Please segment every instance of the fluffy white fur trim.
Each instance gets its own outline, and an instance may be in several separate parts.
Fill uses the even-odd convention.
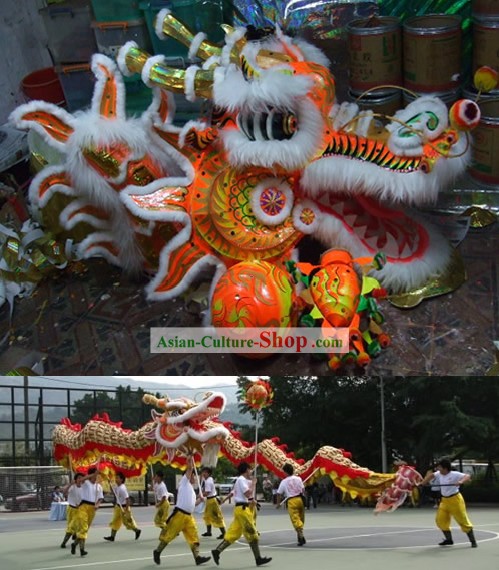
[[[194,37],[189,47],[188,53],[188,57],[191,61],[192,60],[197,57],[197,53],[200,46],[202,42],[206,40],[207,36],[204,32],[198,32]]]
[[[209,69],[214,66],[219,66],[221,63],[221,57],[219,56],[213,55],[203,62],[202,67],[202,69],[206,70]]]
[[[69,196],[76,196],[77,194],[74,188],[70,186],[61,184],[53,184],[45,191],[44,195],[40,198],[40,185],[45,179],[51,176],[61,174],[65,174],[65,168],[60,165],[46,167],[35,175],[30,184],[29,191],[29,201],[36,207],[42,208],[46,205],[53,195],[54,193],[59,192]]]
[[[172,122],[175,116],[176,106],[173,94],[158,87],[152,87],[152,101],[150,105],[143,114],[142,118],[146,121],[151,121],[156,126],[160,126],[171,132],[178,132],[178,128],[172,125]],[[160,116],[159,111],[161,104],[163,100],[166,101],[167,112],[165,117]]]
[[[289,170],[293,170],[304,167],[318,151],[321,143],[321,138],[320,134],[324,128],[323,120],[320,111],[311,103],[303,98],[295,108],[298,119],[298,130],[290,140],[260,141],[251,141],[237,129],[232,129],[222,133],[224,146],[228,154],[230,163],[237,166],[257,165],[271,168],[277,166],[281,166]]]
[[[184,83],[184,90],[187,100],[193,102],[196,100],[195,85],[195,78],[197,73],[200,69],[200,67],[195,65],[191,65],[186,69]]]
[[[251,192],[250,201],[253,213],[257,219],[265,225],[272,226],[276,226],[283,223],[289,216],[293,207],[294,195],[292,190],[286,182],[278,179],[269,178],[261,181]],[[270,188],[280,191],[284,196],[284,203],[282,209],[274,215],[266,213],[263,209],[261,203],[262,194]]]
[[[115,243],[111,234],[104,232],[93,232],[78,245],[78,254],[85,259],[98,256],[102,257],[113,265],[122,266],[120,259],[112,254],[107,248],[97,245],[102,242],[108,242],[114,245]]]
[[[264,71],[258,79],[249,82],[244,79],[241,71],[233,67],[223,76],[215,74],[213,90],[213,99],[216,104],[231,111],[244,108],[267,108],[271,106],[282,108],[291,108],[296,105],[296,100],[305,97],[312,86],[311,78],[303,76],[291,76],[275,70]]]
[[[76,124],[75,118],[63,109],[51,103],[43,101],[32,101],[16,108],[10,115],[8,121],[15,127],[22,130],[27,130],[31,128],[37,132],[49,146],[59,151],[66,152],[66,142],[62,142],[54,138],[37,122],[31,119],[27,120],[23,118],[26,114],[40,111],[53,116],[62,122],[70,129],[74,131]]]
[[[85,201],[77,199],[72,202],[61,211],[59,218],[61,224],[65,229],[69,230],[75,227],[79,222],[86,222],[97,229],[110,229],[110,225],[108,220],[83,212],[79,212],[77,211],[90,205]]]
[[[330,61],[323,51],[317,47],[300,38],[294,38],[293,43],[301,50],[304,55],[305,61],[311,61],[319,64],[327,68],[330,66]]]
[[[128,67],[126,63],[126,56],[130,48],[139,48],[138,44],[134,41],[128,41],[119,49],[116,60],[119,69],[121,73],[125,76],[130,77],[136,74],[132,71]]]
[[[230,65],[231,53],[234,46],[239,40],[245,36],[246,32],[246,28],[240,27],[242,28],[238,28],[231,33],[225,36],[225,44],[222,50],[221,61],[223,67],[227,67]]]
[[[151,88],[156,85],[150,80],[150,75],[151,69],[154,65],[158,64],[162,65],[166,65],[166,59],[164,55],[156,55],[148,58],[142,69],[141,76],[142,80],[144,84]]]
[[[169,9],[165,8],[160,10],[157,15],[154,23],[155,33],[159,39],[164,40],[169,37],[162,31],[163,26],[163,22],[166,17],[167,16],[172,13]]]

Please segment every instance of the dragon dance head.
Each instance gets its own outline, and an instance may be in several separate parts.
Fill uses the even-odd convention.
[[[208,444],[217,446],[229,433],[226,427],[217,422],[212,422],[224,411],[226,400],[224,393],[206,393],[200,402],[196,402],[186,397],[171,399],[167,397],[159,399],[149,394],[145,394],[143,398],[144,403],[153,405],[163,410],[162,414],[152,409],[151,413],[154,424],[152,428],[145,436],[150,439],[154,439],[159,447],[166,449],[169,458],[173,458],[178,451],[191,456],[194,452],[203,453]]]
[[[158,13],[157,32],[175,38],[188,46],[190,55],[204,60],[201,67],[194,65],[185,70],[168,68],[162,56],[150,57],[131,41],[123,47],[118,58],[120,69],[125,73],[139,72],[148,85],[183,94],[189,99],[204,98],[213,104],[212,122],[229,164],[237,169],[259,169],[272,173],[263,183],[276,189],[271,198],[259,186],[251,206],[265,223],[277,223],[291,217],[290,192],[301,209],[293,218],[294,227],[302,233],[311,233],[327,247],[344,247],[355,257],[373,256],[382,250],[388,261],[383,268],[372,273],[394,292],[421,285],[429,276],[443,272],[450,259],[450,248],[439,232],[407,208],[434,202],[439,190],[455,179],[467,166],[470,153],[467,131],[478,123],[479,107],[472,101],[461,101],[461,121],[450,121],[457,114],[436,97],[421,97],[388,119],[386,126],[381,125],[372,111],[361,112],[355,103],[338,104],[335,99],[335,82],[327,67],[327,60],[321,51],[303,41],[286,36],[278,29],[226,28],[227,34],[223,48],[210,43],[203,32],[195,36],[166,9]],[[267,216],[269,201],[287,201],[286,214]]]

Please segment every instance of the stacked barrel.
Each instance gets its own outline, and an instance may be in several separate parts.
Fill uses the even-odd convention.
[[[470,173],[477,181],[499,188],[499,91],[497,87],[488,93],[481,93],[478,101],[481,111],[481,120],[474,133],[472,144],[473,158]],[[499,0],[473,0],[472,7],[473,42],[472,71],[473,75],[480,67],[487,66],[499,74]],[[478,94],[474,88],[467,88],[463,93],[470,98],[475,98]]]

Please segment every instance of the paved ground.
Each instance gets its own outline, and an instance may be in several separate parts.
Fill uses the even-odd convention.
[[[473,550],[459,529],[453,529],[456,544],[452,547],[440,547],[435,544],[442,538],[434,526],[435,511],[431,508],[412,509],[404,508],[389,514],[374,516],[371,509],[353,507],[321,506],[316,510],[307,511],[306,524],[307,545],[298,549],[286,512],[264,504],[258,519],[263,554],[274,558],[268,566],[269,570],[324,570],[334,568],[362,570],[419,570],[423,568],[449,568],[453,570],[496,570],[499,559],[498,549],[499,527],[498,508],[469,508],[470,517],[474,524],[479,547]],[[48,522],[48,513],[0,514],[0,559],[2,568],[9,570],[58,570],[74,568],[104,568],[124,570],[151,569],[155,567],[150,555],[157,542],[158,530],[151,524],[153,507],[135,508],[135,516],[143,531],[139,541],[135,541],[131,532],[120,530],[116,543],[107,543],[101,538],[108,533],[107,525],[112,511],[105,507],[98,512],[87,543],[89,553],[88,557],[71,556],[69,549],[61,550],[59,544],[64,531],[64,522]],[[161,567],[178,569],[194,567],[194,560],[181,536],[163,552]],[[235,570],[254,567],[254,562],[247,545],[243,541],[233,545],[222,554],[220,568],[224,570]],[[202,538],[201,551],[207,554],[218,542],[213,538]],[[232,506],[224,505],[226,520],[230,521]],[[211,560],[203,567],[215,569],[215,564]],[[203,533],[204,525],[200,520],[199,527]]]

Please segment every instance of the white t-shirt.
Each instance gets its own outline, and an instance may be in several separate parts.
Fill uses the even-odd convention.
[[[213,479],[211,476],[202,481],[202,485],[203,495],[208,498],[213,497],[215,497],[217,493],[216,490],[215,484]]]
[[[448,497],[457,494],[460,490],[459,485],[456,484],[461,481],[465,474],[457,471],[451,471],[444,475],[437,471],[434,473],[434,477],[433,486],[441,485],[440,489],[442,497]]]
[[[166,485],[163,480],[159,483],[154,483],[153,487],[154,489],[155,499],[156,503],[158,503],[165,497],[167,501],[168,499],[169,494]]]
[[[288,498],[294,497],[299,495],[304,492],[304,486],[302,481],[300,477],[293,475],[291,475],[282,480],[278,488],[277,493]]]
[[[103,493],[102,486],[98,483],[93,483],[89,480],[85,480],[81,487],[81,500],[84,501],[95,504],[99,500],[103,500]]]
[[[179,484],[177,495],[176,507],[186,512],[191,514],[194,512],[196,501],[196,494],[192,485],[186,475],[184,474]]]
[[[81,501],[81,487],[79,487],[75,484],[73,484],[69,487],[67,499],[70,506],[75,507],[79,506],[79,505]]]
[[[123,507],[126,506],[129,495],[125,484],[123,483],[115,487],[114,491],[117,503]]]
[[[248,480],[245,476],[241,475],[237,479],[234,485],[233,491],[234,493],[234,499],[236,503],[248,503],[248,497],[244,494],[249,490],[251,490],[253,485],[252,481]]]

